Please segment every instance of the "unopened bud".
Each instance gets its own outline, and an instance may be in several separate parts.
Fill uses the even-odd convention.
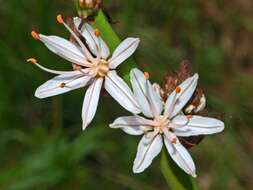
[[[81,8],[89,8],[90,9],[95,8],[95,6],[97,2],[97,0],[79,0],[79,4]]]

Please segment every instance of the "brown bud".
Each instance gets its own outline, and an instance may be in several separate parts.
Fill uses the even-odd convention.
[[[184,137],[179,137],[179,141],[183,144],[184,148],[185,146],[188,150],[189,149],[199,144],[204,138],[204,136],[202,135],[198,136]]]
[[[92,9],[94,9],[100,6],[101,3],[102,5],[102,0],[79,0],[79,4],[81,8]]]
[[[180,84],[185,80],[193,75],[190,68],[190,62],[186,60],[180,64],[179,69],[175,72],[166,76],[162,88],[163,92],[164,90],[163,99],[166,101],[168,97],[175,89],[178,94],[182,91],[179,87]],[[191,114],[195,114],[201,111],[205,108],[205,97],[202,89],[198,88],[197,88],[194,93],[192,97],[184,108],[183,107],[183,112],[187,115],[190,120],[192,116]],[[203,140],[204,136],[193,136],[191,137],[180,137],[179,139],[182,144],[187,148],[190,148],[198,144]]]
[[[179,85],[185,80],[193,75],[190,68],[190,62],[186,60],[185,60],[181,62],[181,63],[178,70],[175,73],[169,74],[165,77],[163,88],[164,94],[164,100],[166,100],[171,93],[176,89],[177,93],[178,91],[178,85]],[[197,88],[194,93],[192,97],[187,104],[183,110],[184,110],[185,114],[190,114],[197,113],[201,111],[205,108],[205,98],[203,90],[201,88]]]

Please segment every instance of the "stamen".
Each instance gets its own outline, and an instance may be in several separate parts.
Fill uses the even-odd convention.
[[[168,111],[167,112],[166,116],[169,117],[170,117],[173,111],[173,109],[174,109],[177,102],[178,101],[177,96],[181,91],[181,87],[179,86],[177,86],[175,90],[175,94],[173,91],[172,95],[173,97],[172,98],[174,99],[172,99],[170,107]]]
[[[94,33],[96,37],[100,37],[100,33],[99,29],[95,29],[94,32]]]
[[[150,77],[150,74],[148,72],[144,72],[144,75],[147,81]]]
[[[94,39],[94,37],[92,33],[93,32],[95,36],[96,36],[94,32],[94,28],[91,32],[90,30],[87,26],[86,24],[82,25],[84,26],[86,31],[90,34],[90,36],[93,41],[93,42],[95,45],[97,52],[98,52],[97,55],[96,54],[98,61],[101,57],[101,42],[100,44],[101,40],[97,39]],[[99,44],[97,44],[98,41]]]
[[[25,61],[29,62],[27,63],[38,64],[37,60],[34,58],[30,58]]]
[[[187,115],[187,119],[189,120],[193,118],[193,116],[191,115]]]
[[[66,83],[62,83],[58,86],[61,88],[62,88],[66,87]]]
[[[93,62],[94,61],[95,61],[94,59],[88,50],[80,39],[70,27],[66,24],[62,18],[62,16],[60,15],[57,16],[57,21],[65,26],[68,31],[70,32],[77,42],[81,47],[85,55],[89,60]]]
[[[176,144],[177,143],[177,139],[175,138],[174,137],[171,141],[171,143]]]
[[[100,32],[97,28],[95,31],[95,35],[98,39],[98,45],[97,49],[98,49],[97,59],[101,59],[101,53],[102,49],[101,44],[101,40],[99,39],[100,33]]]
[[[56,19],[59,24],[63,24],[64,22],[64,21],[61,14],[58,14],[56,18]]]
[[[164,134],[169,140],[172,144],[176,144],[177,142],[177,137],[172,133],[167,130],[163,130]]]
[[[74,64],[73,68],[74,66],[74,70],[81,70],[82,68],[80,65]]]
[[[32,30],[31,35],[35,40],[40,40],[39,34],[37,32],[33,31]]]
[[[181,91],[181,87],[177,86],[176,88],[176,92],[178,95]]]
[[[37,60],[34,58],[30,58],[26,60],[26,61],[35,65],[41,69],[45,71],[50,73],[59,75],[64,74],[70,74],[74,72],[75,71],[60,71],[49,69],[39,64]],[[79,69],[81,70],[79,71],[85,75],[86,75],[88,74],[84,71],[88,69]]]

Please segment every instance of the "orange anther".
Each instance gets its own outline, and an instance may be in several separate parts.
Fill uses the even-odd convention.
[[[76,64],[75,63],[73,67],[74,69],[75,70],[81,70],[81,66]]]
[[[100,36],[100,32],[99,29],[95,29],[94,32],[95,36],[98,37]]]
[[[62,83],[58,86],[61,88],[64,88],[66,85],[66,83]]]
[[[37,60],[34,58],[30,58],[26,60],[28,62],[33,64],[37,64]]]
[[[39,40],[40,38],[39,34],[37,32],[33,31],[32,30],[31,35],[35,40]]]
[[[181,87],[177,86],[176,88],[176,92],[177,94],[181,92]]]
[[[65,22],[64,21],[61,14],[58,14],[56,18],[57,22],[61,24]]]
[[[191,115],[187,115],[187,119],[189,120],[193,118],[193,116]]]
[[[148,72],[144,72],[144,75],[147,80],[149,79],[150,75]]]
[[[177,139],[175,138],[174,137],[171,141],[171,143],[176,144],[177,143]]]

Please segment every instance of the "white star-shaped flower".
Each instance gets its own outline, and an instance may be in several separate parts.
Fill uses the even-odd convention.
[[[85,129],[92,120],[97,109],[101,89],[104,82],[104,87],[111,96],[123,107],[127,110],[134,113],[139,113],[140,111],[138,104],[131,90],[125,82],[117,74],[115,70],[118,66],[134,53],[139,43],[139,38],[127,38],[118,46],[110,58],[108,58],[110,54],[109,48],[101,38],[98,30],[94,30],[90,25],[86,23],[82,25],[80,18],[74,18],[73,21],[77,30],[81,33],[81,38],[77,36],[75,32],[65,23],[60,14],[57,17],[58,22],[64,25],[74,38],[76,42],[76,44],[57,36],[46,36],[42,34],[38,34],[33,31],[32,36],[36,39],[42,41],[48,48],[50,50],[61,57],[75,64],[75,71],[57,71],[46,68],[42,66],[33,58],[28,60],[47,72],[59,75],[45,83],[38,88],[35,93],[35,96],[39,98],[44,98],[53,96],[68,92],[72,90],[84,87],[89,85],[84,98],[82,113],[83,129]]]
[[[163,101],[158,92],[154,88],[143,73],[137,69],[133,69],[131,72],[131,81],[134,93],[141,108],[142,112],[145,117],[139,116],[138,115],[132,116],[120,117],[111,124],[110,127],[115,128],[119,128],[131,135],[140,135],[144,134],[138,146],[137,154],[134,161],[133,170],[134,173],[138,173],[142,172],[151,164],[153,159],[160,153],[164,142],[169,154],[179,167],[183,169],[187,173],[195,177],[196,177],[195,166],[193,161],[190,155],[184,146],[179,141],[178,137],[186,137],[191,136],[212,134],[220,132],[224,129],[224,124],[222,121],[212,118],[197,116],[183,115],[182,110],[192,96],[196,88],[198,79],[198,73],[187,79],[176,88],[170,95],[165,103]]]

